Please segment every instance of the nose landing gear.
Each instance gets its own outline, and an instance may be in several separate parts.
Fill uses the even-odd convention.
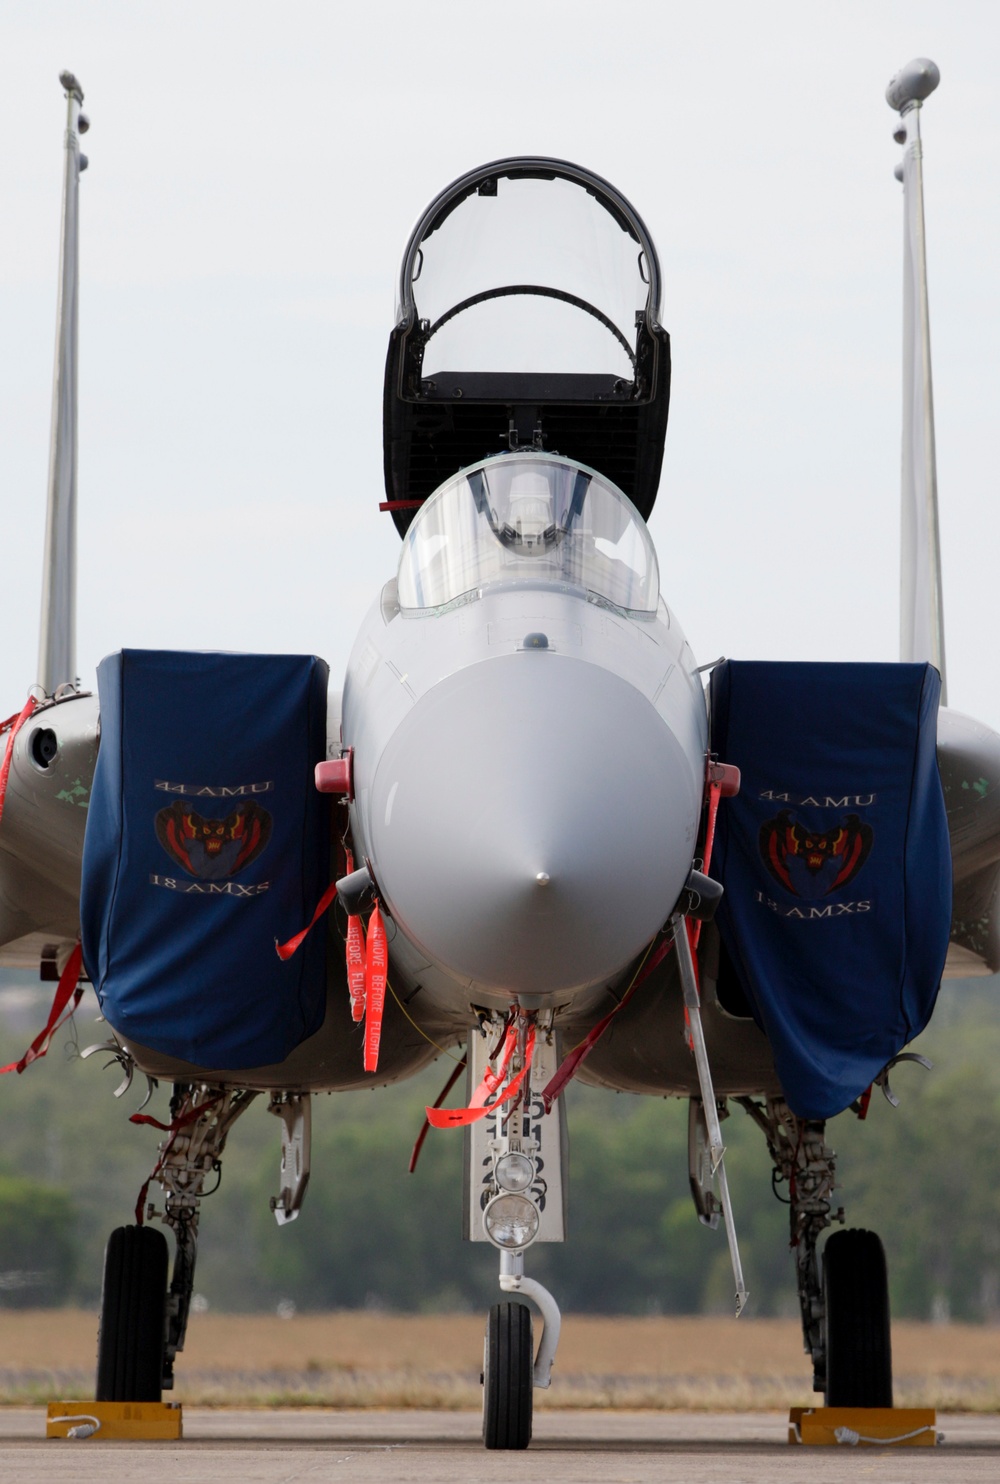
[[[489,1312],[484,1348],[483,1381],[483,1441],[487,1449],[525,1449],[530,1442],[532,1433],[533,1405],[532,1351],[533,1347],[531,1314],[526,1305],[508,1301],[493,1305]]]
[[[524,1276],[524,1252],[501,1251],[500,1287],[505,1291],[530,1297],[541,1311],[544,1329],[535,1355],[534,1350],[532,1316],[527,1306],[516,1301],[494,1304],[489,1313],[484,1349],[483,1386],[483,1440],[488,1449],[525,1449],[531,1441],[534,1387],[549,1388],[561,1327],[561,1314],[554,1298],[542,1284]]]
[[[471,1240],[489,1240],[500,1252],[500,1290],[511,1297],[492,1306],[488,1315],[483,1364],[483,1440],[487,1449],[524,1450],[532,1439],[533,1387],[548,1388],[562,1324],[558,1305],[545,1286],[524,1274],[524,1251],[535,1241],[562,1241],[565,1233],[563,1166],[565,1115],[561,1101],[546,1118],[541,1093],[556,1069],[557,1049],[550,1025],[539,1024],[537,1014],[522,1015],[514,1008],[499,1039],[495,1025],[470,1037],[468,1056],[471,1080],[487,1086],[492,1062],[497,1066],[492,1085],[496,1098],[483,1117],[467,1125],[468,1199],[466,1233]],[[544,1329],[535,1354],[532,1312],[520,1299],[530,1299],[541,1315]],[[509,1032],[517,1046],[507,1059],[501,1049]]]

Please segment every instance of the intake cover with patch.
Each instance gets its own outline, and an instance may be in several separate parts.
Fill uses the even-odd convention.
[[[81,914],[84,961],[107,1021],[122,1037],[207,1068],[240,1069],[280,1062],[322,1022],[325,1005],[325,933],[313,933],[290,960],[281,963],[273,947],[306,925],[330,879],[329,803],[314,790],[313,767],[326,756],[327,665],[314,657],[127,650],[103,660],[98,672],[101,712],[101,740],[84,846]]]
[[[926,1024],[932,1011],[944,966],[951,920],[951,858],[946,816],[936,757],[936,719],[941,680],[931,665],[751,663],[729,661],[714,670],[711,684],[712,748],[721,760],[741,768],[742,790],[720,807],[712,871],[726,886],[717,919],[724,947],[756,1018],[767,1034],[788,1104],[799,1117],[826,1118],[843,1110]]]

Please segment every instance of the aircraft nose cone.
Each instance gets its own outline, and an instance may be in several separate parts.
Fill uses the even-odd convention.
[[[482,662],[449,676],[418,702],[390,739],[373,779],[369,814],[372,863],[390,913],[409,938],[432,960],[455,975],[492,989],[532,995],[563,993],[595,984],[620,972],[659,928],[674,905],[690,869],[702,793],[702,757],[688,757],[652,705],[620,676],[580,660],[548,653],[508,655]]]

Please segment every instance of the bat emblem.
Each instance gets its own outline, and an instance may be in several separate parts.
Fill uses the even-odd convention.
[[[182,800],[177,799],[168,807],[160,810],[155,817],[157,839],[170,858],[198,880],[219,881],[236,875],[258,858],[268,843],[272,828],[272,815],[253,800],[242,802],[225,817],[204,817]]]
[[[790,811],[784,810],[761,826],[758,841],[761,856],[769,872],[787,892],[804,899],[815,899],[827,896],[845,886],[856,877],[870,854],[874,839],[874,830],[857,815],[851,812],[841,824],[824,831],[811,830],[793,817]]]

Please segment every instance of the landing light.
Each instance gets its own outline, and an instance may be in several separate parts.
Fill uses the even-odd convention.
[[[538,1210],[532,1201],[523,1195],[502,1192],[492,1199],[483,1212],[484,1227],[488,1238],[499,1248],[512,1251],[524,1248],[534,1240],[538,1233],[540,1221]]]

